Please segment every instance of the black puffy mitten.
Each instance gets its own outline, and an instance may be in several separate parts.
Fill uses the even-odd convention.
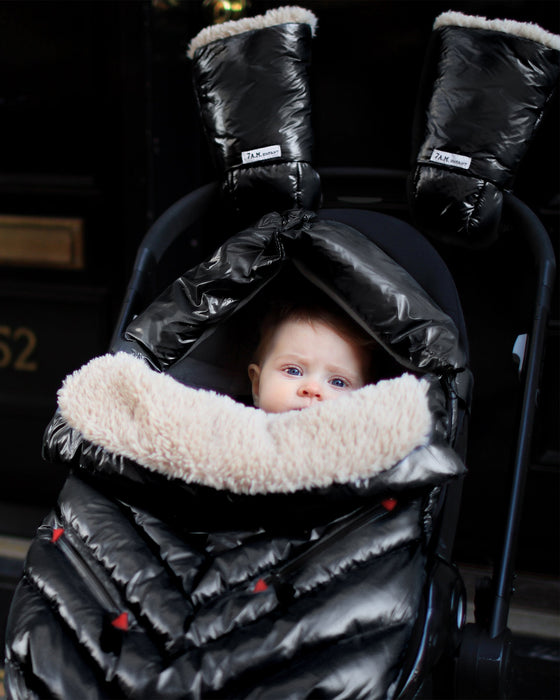
[[[187,53],[193,61],[194,84],[204,128],[215,161],[220,173],[225,201],[242,220],[252,220],[265,213],[296,208],[315,209],[319,206],[321,194],[319,176],[311,164],[312,141],[309,72],[311,42],[317,20],[313,13],[300,7],[284,7],[270,10],[263,15],[224,23],[205,28],[192,40]]]
[[[489,20],[456,12],[445,12],[436,19],[426,60],[417,106],[413,152],[418,157],[412,171],[409,193],[414,223],[425,233],[446,241],[466,246],[481,247],[494,241],[501,215],[503,192],[511,187],[520,161],[526,151],[556,85],[560,71],[560,37],[531,24],[508,20]]]

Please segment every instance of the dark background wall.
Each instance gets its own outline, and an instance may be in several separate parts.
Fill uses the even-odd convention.
[[[0,5],[1,90],[0,97],[0,215],[81,221],[84,263],[74,268],[3,260],[0,267],[0,534],[31,536],[42,514],[52,505],[64,475],[40,460],[42,431],[55,408],[56,390],[66,374],[106,349],[137,246],[149,223],[177,198],[215,176],[203,139],[191,84],[190,64],[184,53],[190,40],[212,17],[200,1],[56,1],[4,0]],[[422,62],[435,16],[446,10],[535,22],[552,32],[560,32],[558,7],[556,2],[434,2],[426,0],[312,0],[304,4],[319,16],[319,31],[313,45],[312,83],[317,166],[372,166],[407,171],[410,165],[412,122]],[[456,552],[463,561],[490,563],[498,546],[516,425],[514,403],[519,391],[510,354],[516,335],[527,330],[527,299],[532,295],[526,252],[505,235],[494,248],[479,256],[442,248],[464,298],[477,381],[472,422],[468,477]],[[527,491],[519,564],[523,569],[550,574],[558,573],[558,306],[555,302],[548,344],[540,412]],[[559,183],[559,116],[556,96],[519,172],[514,191],[539,213],[558,249]],[[407,217],[403,180],[388,185],[366,181],[353,191],[364,205]],[[339,183],[325,179],[326,205],[346,205],[349,195]],[[254,15],[285,3],[252,1],[249,12]]]
[[[128,269],[128,251],[132,251],[148,222],[151,145],[147,138],[149,55],[149,7],[142,3],[96,2],[24,2],[0,2],[0,151],[0,215],[13,219],[0,221],[0,417],[1,531],[6,534],[27,533],[56,493],[64,475],[43,466],[40,453],[42,432],[55,406],[56,391],[66,373],[105,349]],[[26,243],[14,256],[14,235]],[[68,233],[69,220],[79,229],[76,237]],[[72,258],[79,248],[83,255]]]

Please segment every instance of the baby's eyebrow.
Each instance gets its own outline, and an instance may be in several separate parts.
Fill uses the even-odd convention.
[[[355,372],[347,368],[343,368],[334,366],[327,366],[327,369],[330,374],[333,374],[349,380],[353,383],[358,383],[356,382],[362,381],[362,374],[359,372]]]
[[[346,367],[332,364],[328,364],[327,363],[326,368],[329,372],[335,373],[348,374],[353,374],[352,370]]]
[[[285,353],[277,356],[278,361],[298,361],[302,362],[308,360],[308,356],[298,353],[291,352],[289,353]]]

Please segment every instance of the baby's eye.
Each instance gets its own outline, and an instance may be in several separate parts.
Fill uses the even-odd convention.
[[[331,385],[335,386],[337,388],[349,388],[350,385],[348,381],[340,377],[336,377],[330,380]]]
[[[289,375],[292,376],[301,376],[302,372],[301,371],[298,367],[294,366],[292,366],[284,368],[284,372]]]

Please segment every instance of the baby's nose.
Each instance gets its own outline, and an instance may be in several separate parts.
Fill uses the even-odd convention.
[[[298,393],[304,397],[314,398],[320,400],[323,398],[323,392],[320,383],[312,380],[306,380],[300,385]]]

